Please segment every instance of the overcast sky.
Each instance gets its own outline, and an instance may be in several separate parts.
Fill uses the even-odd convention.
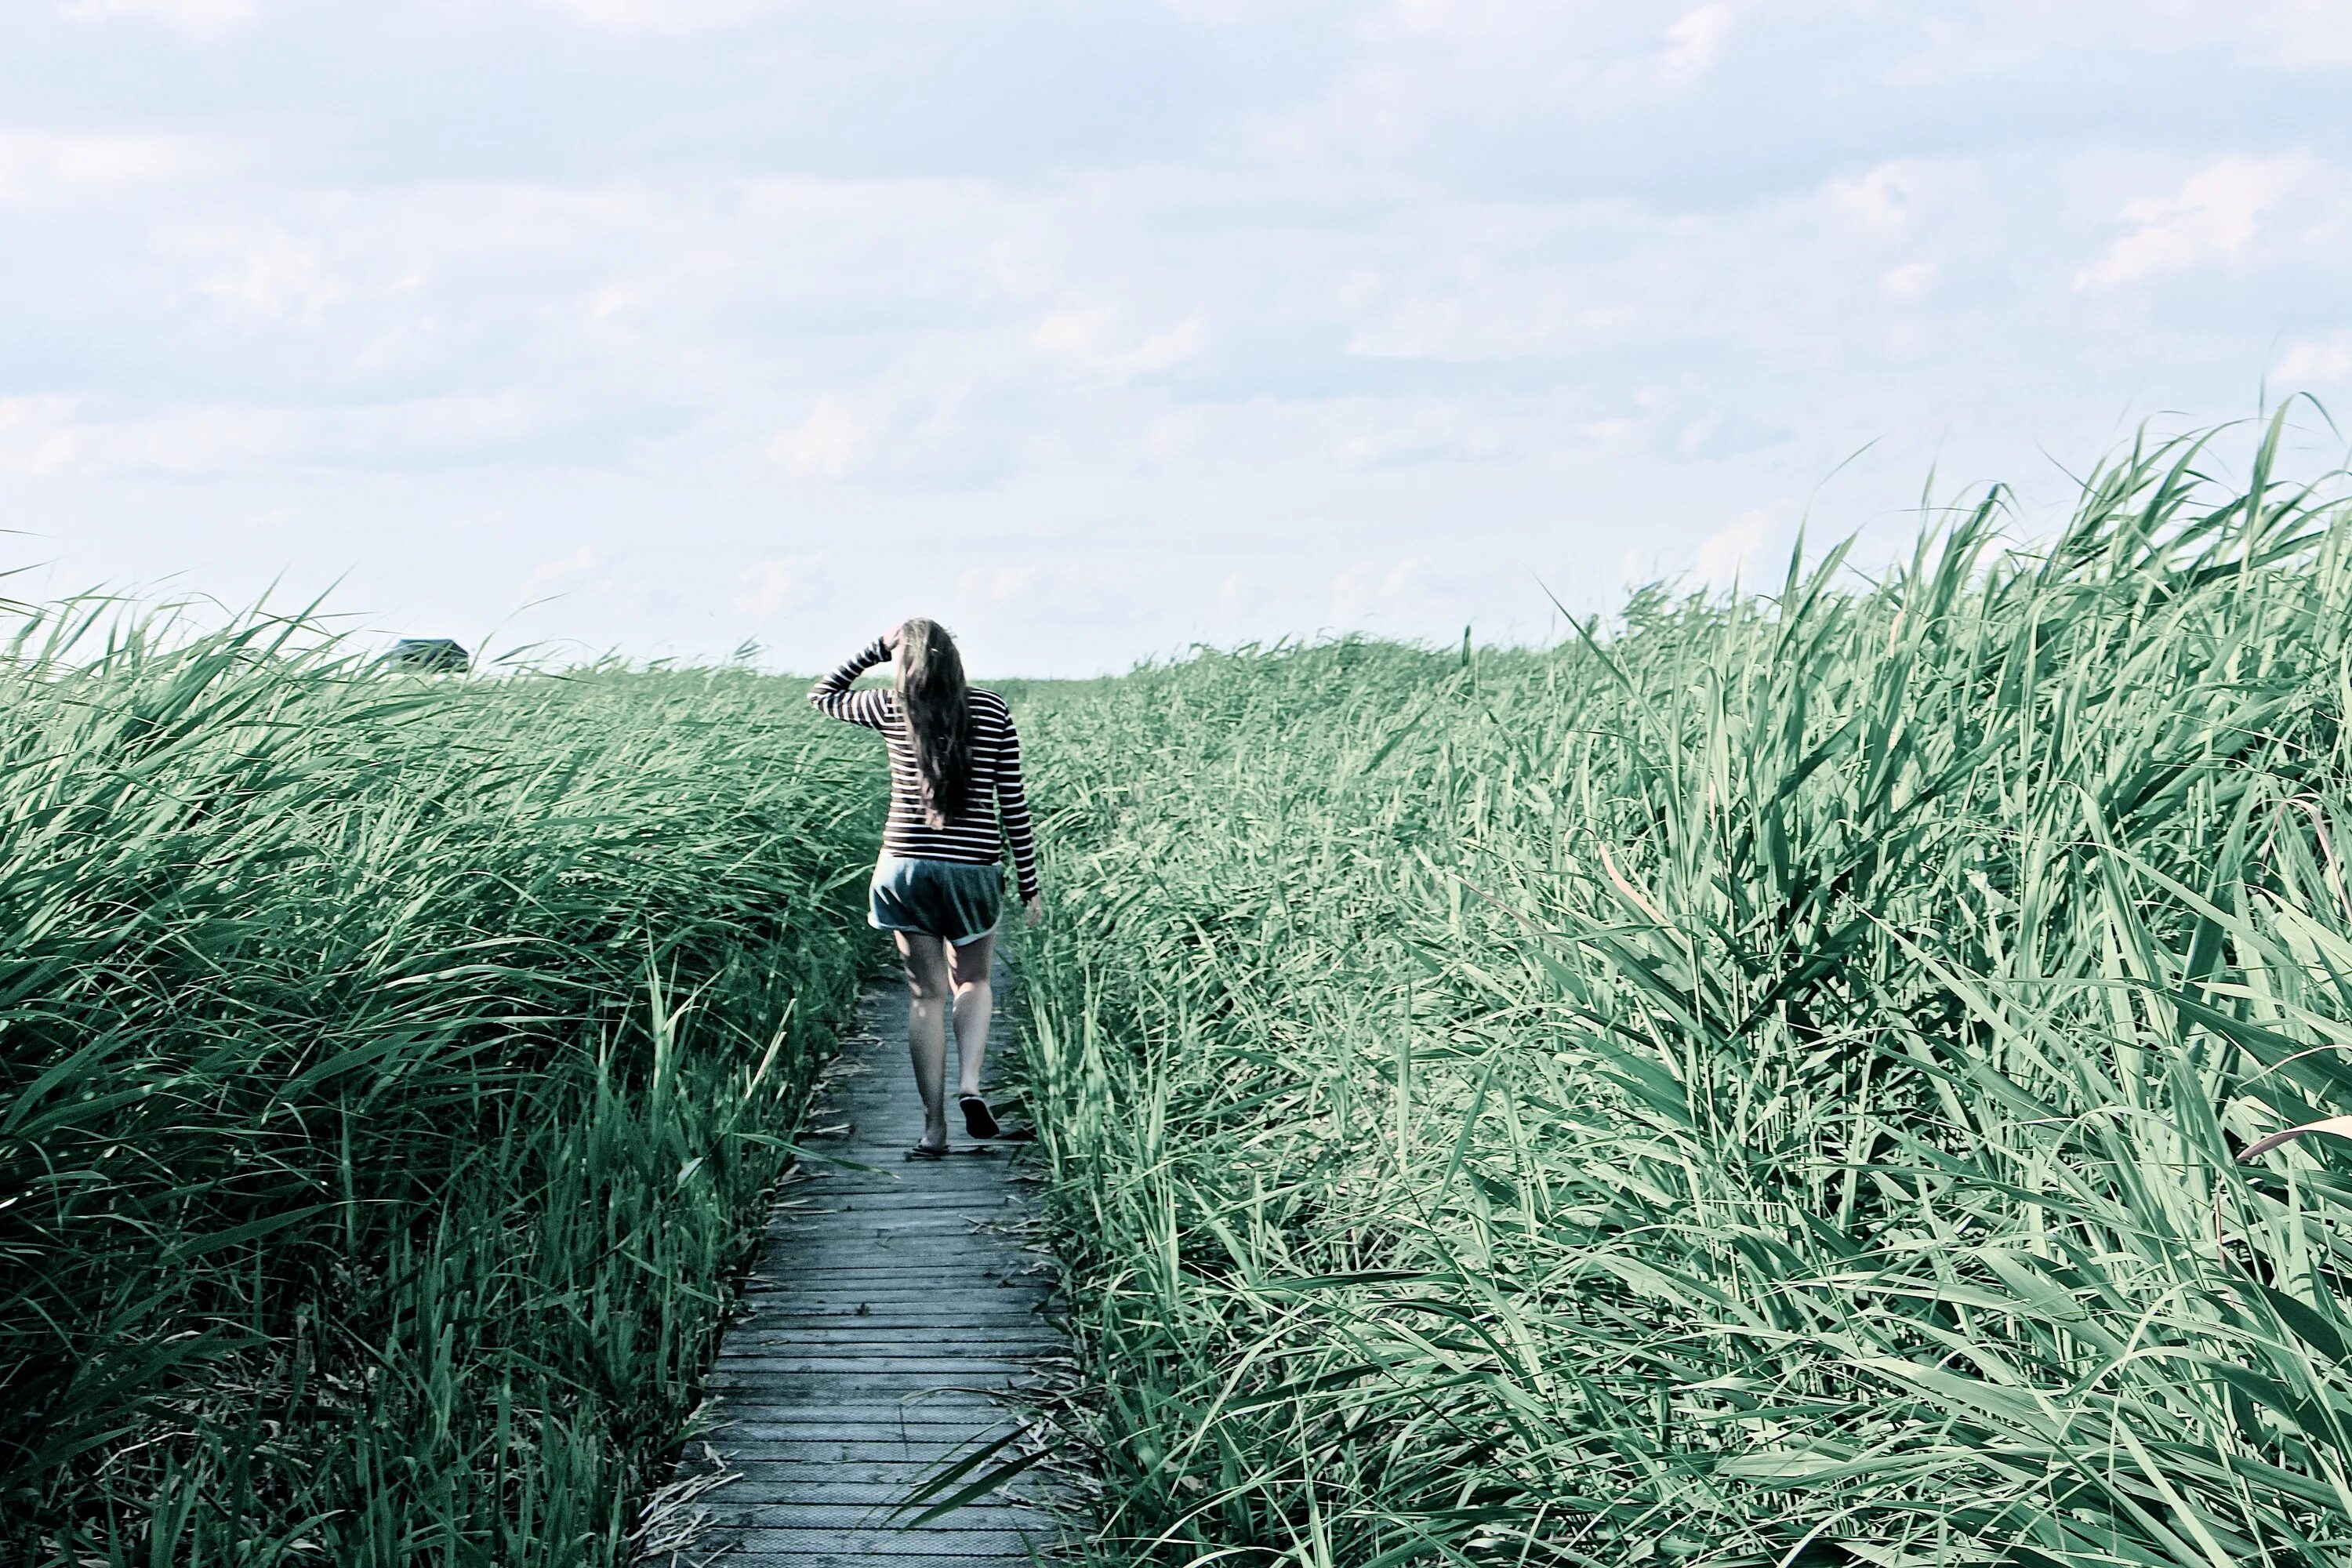
[[[12,0],[0,9],[0,527],[19,596],[100,585],[289,604],[326,589],[355,628],[654,656],[722,657],[748,640],[776,668],[819,668],[910,612],[945,619],[980,672],[1084,674],[1184,646],[1358,628],[1426,638],[1545,636],[1551,592],[1581,613],[1657,574],[1719,584],[1779,563],[1809,508],[1814,539],[1858,531],[1881,559],[1909,535],[1931,467],[1940,493],[2009,479],[2043,527],[2065,480],[2144,418],[2172,428],[2252,415],[2263,387],[2352,399],[2352,6],[2342,0],[1774,0],[1770,3],[1233,0]],[[2309,460],[2342,455],[2315,417]]]

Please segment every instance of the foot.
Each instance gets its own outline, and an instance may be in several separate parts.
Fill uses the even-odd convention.
[[[908,1160],[935,1160],[942,1158],[949,1153],[949,1145],[943,1140],[938,1143],[919,1142],[908,1148],[905,1157]]]
[[[999,1134],[1000,1127],[985,1100],[976,1090],[959,1093],[959,1102],[963,1113],[969,1135],[978,1139],[993,1139]]]

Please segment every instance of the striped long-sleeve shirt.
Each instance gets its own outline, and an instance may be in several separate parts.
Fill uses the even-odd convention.
[[[973,726],[972,773],[965,805],[943,827],[929,827],[925,818],[919,770],[904,710],[896,692],[881,689],[852,689],[858,674],[892,658],[886,640],[878,639],[812,687],[809,700],[829,716],[880,731],[887,739],[892,775],[891,805],[882,844],[887,852],[905,857],[983,865],[1001,864],[1004,844],[1011,846],[1021,899],[1037,897],[1038,882],[1031,823],[1023,781],[1018,738],[1007,705],[997,692],[973,688],[968,692]]]

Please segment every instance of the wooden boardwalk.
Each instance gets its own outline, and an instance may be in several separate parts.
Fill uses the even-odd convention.
[[[1037,1509],[997,1492],[919,1526],[898,1505],[947,1466],[1016,1429],[1002,1394],[1029,1372],[1028,1358],[1061,1350],[1065,1340],[1049,1314],[1053,1273],[1016,1230],[1028,1201],[1010,1173],[1019,1144],[974,1144],[950,1102],[955,1154],[936,1163],[904,1161],[922,1125],[906,1054],[907,994],[897,983],[868,994],[859,1036],[845,1043],[812,1114],[810,1148],[877,1170],[877,1174],[817,1164],[784,1190],[745,1294],[748,1314],[727,1332],[710,1383],[719,1430],[708,1442],[733,1477],[701,1498],[709,1525],[676,1561],[723,1568],[841,1568],[878,1559],[930,1568],[1029,1562],[1060,1538],[1055,1521]],[[992,1032],[992,1063],[1011,1045],[1003,1023]],[[1010,990],[999,963],[999,1019]],[[1018,1445],[1000,1451],[982,1469],[1014,1457]]]

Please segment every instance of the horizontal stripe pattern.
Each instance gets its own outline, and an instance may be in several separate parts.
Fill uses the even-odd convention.
[[[879,731],[887,742],[892,779],[891,804],[882,843],[887,852],[904,857],[983,865],[1000,864],[1009,843],[1023,900],[1037,896],[1038,883],[1031,820],[1024,784],[1018,739],[1008,707],[998,693],[975,688],[969,690],[973,727],[972,780],[964,808],[937,829],[925,822],[919,776],[903,709],[895,691],[880,689],[851,689],[859,674],[891,658],[887,640],[879,638],[811,688],[810,702],[830,717]]]

